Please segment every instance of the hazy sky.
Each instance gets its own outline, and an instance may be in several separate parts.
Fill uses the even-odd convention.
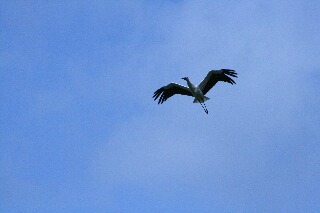
[[[320,29],[320,1],[314,1],[145,1],[108,1],[0,1],[0,212],[320,212]],[[234,68],[239,76],[236,86],[220,82],[207,95],[211,99],[206,103],[209,115],[189,97],[175,96],[160,106],[151,98],[155,90],[171,82],[186,83],[181,78],[187,76],[197,85],[210,69]]]

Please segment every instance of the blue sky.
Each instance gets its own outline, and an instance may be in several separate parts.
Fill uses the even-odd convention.
[[[0,212],[7,212],[320,212],[320,110],[319,87],[320,73],[320,2],[314,1],[122,1],[1,1],[0,6],[0,96]],[[200,105],[192,103],[192,98],[176,96],[160,106],[150,98],[156,89],[171,82],[185,83],[180,78],[187,76],[196,84],[202,80],[209,69],[234,68],[239,74],[236,85],[221,83],[207,94],[211,98],[207,103],[209,114],[204,113]]]

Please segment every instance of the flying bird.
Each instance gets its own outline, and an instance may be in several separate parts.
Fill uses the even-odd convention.
[[[208,111],[204,102],[210,99],[204,95],[219,81],[226,82],[232,84],[236,84],[234,80],[228,76],[231,76],[237,78],[237,74],[234,70],[228,69],[221,69],[219,70],[213,70],[209,71],[206,77],[201,81],[199,85],[193,85],[190,81],[188,77],[181,78],[187,82],[188,87],[175,83],[171,83],[167,85],[162,87],[154,92],[153,98],[156,100],[159,98],[158,104],[162,104],[164,102],[169,98],[176,94],[185,95],[189,96],[194,97],[193,103],[200,103],[205,112],[208,114]]]

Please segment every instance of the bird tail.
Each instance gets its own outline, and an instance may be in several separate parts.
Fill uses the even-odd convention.
[[[204,101],[202,102],[204,102],[210,99],[211,98],[209,98],[205,96],[204,97]],[[199,103],[198,99],[195,98],[193,102],[194,103]]]

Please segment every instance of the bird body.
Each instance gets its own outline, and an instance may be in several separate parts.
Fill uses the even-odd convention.
[[[235,81],[228,76],[237,77],[237,73],[233,70],[227,69],[222,69],[220,70],[210,70],[205,78],[201,81],[199,85],[193,85],[190,81],[188,77],[181,78],[187,82],[188,87],[175,83],[171,83],[166,86],[162,87],[156,91],[155,90],[153,97],[155,101],[160,95],[158,104],[162,103],[172,96],[176,94],[186,95],[194,97],[193,103],[200,103],[202,107],[208,115],[208,111],[204,103],[206,101],[210,99],[204,95],[219,81],[223,81],[231,84],[235,84]]]
[[[204,96],[201,90],[197,84],[196,86],[191,83],[188,77],[185,77],[181,79],[188,81],[187,82],[187,84],[192,94],[195,98],[193,102],[193,103],[206,102],[204,101],[209,100],[209,98]]]

